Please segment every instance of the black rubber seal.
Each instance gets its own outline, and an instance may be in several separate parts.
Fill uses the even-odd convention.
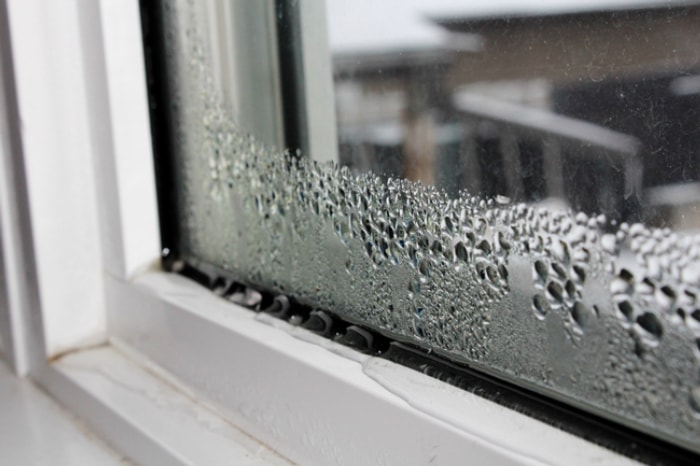
[[[298,1],[276,0],[275,5],[277,24],[277,34],[278,56],[280,71],[280,81],[283,112],[284,132],[286,146],[293,157],[297,155],[297,149],[303,155],[308,155],[309,149],[307,113],[301,41],[301,21]]]
[[[163,16],[164,9],[163,0],[141,0],[140,5],[149,110],[153,150],[162,252],[162,267],[167,270],[172,270],[175,263],[180,257],[180,224],[177,206],[177,187],[174,154],[174,139],[171,110],[169,105],[171,92],[167,77],[168,71],[165,56],[165,40]]]

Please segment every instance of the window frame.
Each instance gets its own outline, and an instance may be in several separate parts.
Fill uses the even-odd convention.
[[[356,352],[279,321],[266,319],[220,299],[188,279],[158,270],[159,236],[138,1],[68,0],[59,3],[39,0],[3,0],[0,9],[6,16],[9,49],[3,48],[3,78],[11,76],[17,99],[4,99],[1,111],[11,125],[3,133],[2,158],[0,208],[5,271],[12,277],[28,277],[9,283],[10,304],[3,315],[12,323],[12,349],[8,355],[16,372],[31,377],[125,455],[144,464],[196,462],[206,457],[182,454],[174,439],[144,428],[147,419],[136,416],[125,422],[128,402],[109,395],[110,386],[93,387],[70,366],[71,359],[106,349],[95,363],[109,373],[119,354],[189,396],[195,405],[211,406],[217,414],[292,460],[303,463],[383,461],[393,464],[461,464],[467,457],[475,463],[514,464],[555,463],[565,456],[575,465],[603,459],[615,463],[633,463],[629,459],[509,409],[406,368]],[[195,444],[202,438],[194,427],[186,444]],[[331,141],[326,125],[317,124],[318,135]],[[56,164],[46,163],[53,156],[61,161],[58,174]]]

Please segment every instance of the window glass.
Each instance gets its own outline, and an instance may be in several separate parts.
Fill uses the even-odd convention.
[[[4,340],[9,340],[9,305],[7,283],[7,279],[5,271],[4,255],[2,246],[0,248],[0,359],[6,358],[7,348],[5,347],[9,344]],[[0,232],[0,242],[2,239],[2,235]]]
[[[385,176],[402,177],[434,185],[457,198],[461,189],[484,196],[501,196],[555,208],[606,214],[608,219],[687,230],[696,228],[698,217],[694,214],[699,197],[698,130],[698,8],[683,2],[604,0],[593,1],[567,0],[468,2],[462,0],[355,2],[331,0],[327,11],[334,65],[341,162],[357,172],[372,170]]]
[[[700,270],[698,133],[700,8],[686,2],[564,1],[517,2],[421,1],[328,1],[327,8],[339,139],[337,164],[322,164],[284,147],[279,88],[288,77],[277,73],[274,2],[172,1],[162,3],[170,126],[175,170],[180,257],[191,264],[216,268],[221,274],[292,299],[523,385],[693,449],[700,432]],[[261,10],[246,17],[245,6],[254,3]]]

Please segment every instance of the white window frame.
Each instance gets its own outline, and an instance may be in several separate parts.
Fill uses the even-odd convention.
[[[363,355],[280,321],[270,320],[223,300],[181,276],[162,272],[158,267],[159,237],[138,0],[0,0],[9,17],[9,47],[2,48],[5,76],[13,77],[15,95],[2,95],[3,133],[0,172],[0,221],[9,303],[0,313],[0,323],[9,322],[11,342],[5,356],[18,374],[27,374],[80,417],[119,452],[142,464],[206,464],[231,461],[231,446],[249,443],[264,452],[270,450],[235,433],[240,429],[292,461],[304,464],[528,464],[551,463],[586,464],[598,461],[625,464],[632,461],[551,426],[393,363]],[[114,374],[161,394],[133,399],[112,377],[94,378],[98,374]],[[211,438],[211,418],[221,418],[237,428],[221,427],[223,438]],[[260,454],[255,460],[277,462],[274,453]]]

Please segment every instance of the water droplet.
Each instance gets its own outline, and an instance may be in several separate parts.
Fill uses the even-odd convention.
[[[420,294],[421,290],[421,285],[419,280],[414,280],[409,283],[409,288],[408,286],[409,291],[415,294]]]
[[[658,317],[654,314],[650,312],[646,312],[638,317],[637,317],[636,321],[639,326],[652,337],[657,340],[661,338],[663,333],[663,326],[661,322]]]
[[[511,199],[509,197],[502,195],[497,195],[495,199],[497,204],[503,205],[507,205],[511,203]]]
[[[454,262],[455,258],[455,254],[453,248],[447,247],[446,246],[443,250],[443,256],[447,261],[448,262]],[[446,245],[449,242],[445,241]]]
[[[574,227],[573,227],[569,234],[568,239],[572,245],[576,245],[581,243],[585,240],[587,232],[587,228],[583,226],[579,225]]]
[[[548,304],[546,298],[540,294],[536,294],[533,298],[533,310],[535,311],[535,315],[540,319],[544,319],[546,316]]]
[[[631,322],[633,321],[634,309],[631,303],[627,300],[623,300],[616,305],[621,315],[626,321]]]
[[[548,267],[543,261],[537,260],[534,264],[534,279],[544,284],[546,282],[548,275]]]
[[[696,386],[690,391],[689,402],[691,407],[695,413],[696,416],[700,414],[700,386]]]
[[[671,287],[666,285],[660,288],[655,295],[657,303],[662,310],[669,311],[673,308],[676,298],[676,293]]]
[[[477,218],[474,224],[474,227],[476,232],[479,236],[483,236],[485,234],[488,224],[486,220],[482,218]],[[489,249],[490,251],[490,247],[489,245]]]
[[[700,326],[700,309],[695,309],[690,315],[691,318],[693,319],[694,323]]]
[[[409,244],[407,248],[408,254],[409,260],[410,258],[410,264],[414,267],[416,267],[418,263],[418,253],[416,248],[413,244]]]
[[[644,278],[636,287],[638,293],[645,295],[652,295],[655,291],[655,286],[653,282],[648,278]]]
[[[346,272],[352,275],[354,271],[354,264],[352,260],[351,259],[347,259],[345,263]]]
[[[425,258],[421,259],[418,265],[418,269],[420,273],[424,276],[429,278],[430,277],[432,273],[433,265],[429,259],[428,258]]]
[[[387,259],[389,256],[389,245],[387,241],[383,238],[381,239],[380,239],[378,244],[379,248],[378,248],[380,253],[383,254]]]
[[[487,266],[486,271],[488,277],[491,282],[496,283],[500,282],[499,281],[499,276],[498,272],[496,268],[492,266]]]
[[[454,231],[454,224],[452,220],[449,216],[445,216],[443,220],[443,229],[448,232],[450,232],[450,233]]]
[[[548,296],[554,301],[558,303],[562,303],[564,299],[563,296],[563,291],[561,285],[555,282],[550,282],[547,286],[546,291],[547,289]]]
[[[490,243],[486,240],[482,240],[477,246],[476,248],[481,251],[485,254],[490,254],[491,252],[491,247]]]
[[[657,258],[653,257],[648,257],[646,264],[646,274],[649,279],[654,280],[661,280],[662,276],[662,272],[661,265]]]
[[[634,275],[628,270],[624,268],[622,268],[619,273],[618,276],[623,280],[631,285],[634,283]]]
[[[467,250],[465,246],[462,242],[458,242],[455,246],[455,253],[458,259],[464,262],[468,262],[469,260],[469,255]]]
[[[571,298],[575,297],[576,293],[576,289],[575,286],[571,280],[567,280],[565,283],[565,290],[568,296]]]
[[[551,251],[555,259],[564,264],[569,264],[570,260],[570,254],[568,244],[561,240],[557,240],[552,243]]]
[[[700,287],[700,263],[694,262],[684,268],[681,276],[684,283],[691,286],[696,286]]]
[[[615,295],[628,294],[632,291],[629,283],[619,278],[616,278],[610,282],[610,290],[611,294]]]
[[[606,234],[601,237],[600,242],[602,249],[612,255],[617,253],[617,238],[612,234]]]
[[[553,262],[551,265],[552,268],[560,278],[564,279],[567,278],[568,274],[566,270],[565,270],[563,266],[556,262]]]
[[[395,264],[399,264],[403,253],[402,249],[400,245],[396,240],[392,240],[389,244],[389,248],[391,261]]]
[[[586,327],[590,312],[586,306],[580,301],[576,301],[572,307],[570,311],[573,319],[576,324],[582,329]]]
[[[576,265],[575,264],[572,268],[573,272],[573,277],[576,282],[580,284],[584,284],[586,279],[586,274],[584,268],[580,266]]]
[[[504,232],[498,232],[498,243],[500,247],[501,248],[506,251],[508,251],[512,249],[512,244],[508,241],[503,233]]]
[[[590,251],[586,248],[583,247],[576,249],[574,253],[574,259],[577,263],[584,264],[588,263],[590,259]]]
[[[430,238],[427,237],[429,236],[421,236],[418,240],[417,244],[420,249],[425,251],[429,248],[430,244]]]

